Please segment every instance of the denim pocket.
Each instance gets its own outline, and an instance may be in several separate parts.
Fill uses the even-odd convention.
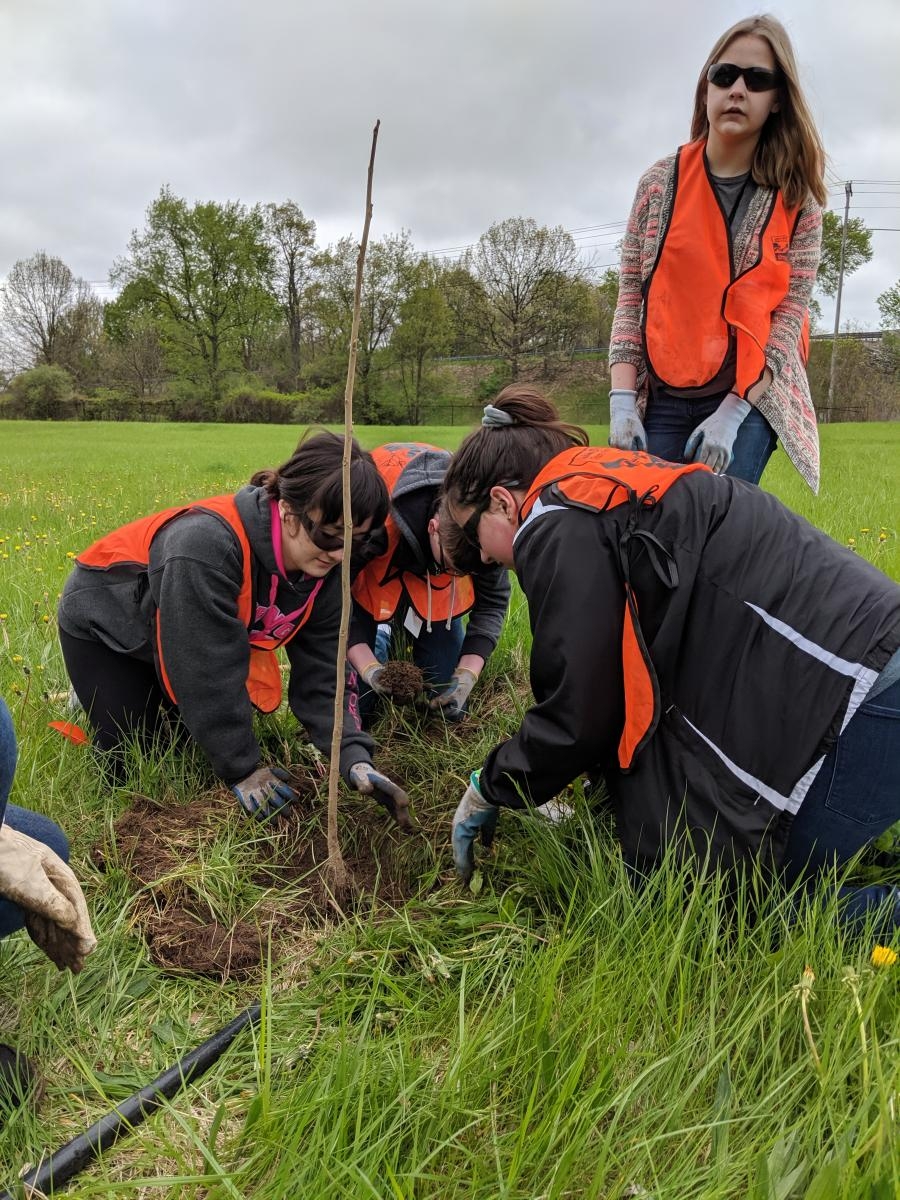
[[[895,708],[878,705],[878,699],[861,707],[837,742],[832,778],[824,807],[859,825],[887,827],[900,819],[900,712]]]

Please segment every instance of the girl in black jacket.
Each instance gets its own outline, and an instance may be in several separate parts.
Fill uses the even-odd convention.
[[[554,407],[533,389],[512,385],[485,409],[484,425],[464,441],[447,472],[440,526],[449,556],[461,567],[473,555],[514,568],[528,601],[533,640],[530,670],[534,702],[516,735],[493,750],[461,800],[453,824],[454,855],[461,874],[471,874],[475,833],[492,831],[500,807],[541,806],[583,772],[601,772],[606,779],[626,860],[639,872],[653,864],[673,838],[725,866],[759,858],[792,881],[802,872],[842,863],[900,818],[900,588],[869,563],[837,544],[765,492],[696,464],[673,464],[639,453],[588,447],[585,431],[560,422]],[[870,905],[886,906],[888,926],[900,923],[900,891],[874,887],[845,897],[854,917]]]

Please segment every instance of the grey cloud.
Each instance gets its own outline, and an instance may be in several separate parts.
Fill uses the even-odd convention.
[[[359,231],[371,124],[382,118],[376,173],[374,235],[407,227],[422,249],[470,244],[493,221],[516,213],[573,229],[624,220],[641,170],[686,138],[696,78],[709,47],[723,28],[749,10],[731,0],[714,6],[699,0],[664,6],[642,0],[617,6],[581,0],[461,0],[442,5],[415,0],[255,0],[155,0],[36,0],[0,12],[0,38],[4,47],[0,152],[5,184],[0,213],[0,273],[41,246],[90,279],[103,279],[163,183],[190,199],[295,200],[317,221],[322,242]],[[863,0],[850,11],[836,0],[785,0],[776,11],[792,33],[807,90],[839,177],[900,178],[896,73],[900,12],[892,0]],[[844,312],[874,320],[876,293],[900,274],[900,239],[883,233],[877,242],[877,261],[854,277]],[[611,261],[615,234],[596,234],[595,260]],[[898,211],[861,213],[871,225],[900,225]]]

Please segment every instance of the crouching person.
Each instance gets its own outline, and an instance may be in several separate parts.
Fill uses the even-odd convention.
[[[264,760],[253,727],[253,711],[274,712],[282,701],[281,673],[274,650],[284,646],[290,666],[287,703],[320,752],[330,754],[341,604],[340,572],[334,570],[344,556],[342,485],[343,439],[328,432],[303,439],[291,458],[278,469],[258,472],[243,490],[174,507],[114,530],[83,552],[65,586],[59,609],[60,640],[69,677],[92,725],[95,746],[104,753],[114,776],[123,777],[125,740],[133,736],[145,743],[167,728],[172,717],[206,753],[217,776],[233,789],[243,813],[258,819],[270,817],[297,798],[283,768]],[[340,770],[349,787],[374,797],[402,824],[407,821],[407,799],[403,790],[373,769],[371,739],[362,731],[348,693],[340,749]],[[370,456],[354,440],[350,467],[353,540],[360,547],[381,528],[388,510],[387,491]]]
[[[0,939],[25,927],[33,941],[59,968],[79,972],[96,944],[83,894],[77,880],[67,863],[68,841],[60,828],[47,817],[8,803],[16,766],[17,749],[12,720],[5,702],[0,697]],[[11,1047],[0,1044],[0,1108],[20,1103],[34,1087],[35,1076],[31,1064]]]
[[[405,635],[412,641],[412,662],[421,670],[430,707],[454,722],[465,714],[469,696],[485,663],[497,643],[509,603],[510,587],[506,566],[493,564],[474,575],[458,573],[444,561],[437,513],[441,485],[451,459],[449,452],[424,443],[391,443],[374,450],[372,456],[390,493],[391,505],[383,534],[369,543],[355,558],[354,603],[350,630],[348,659],[359,675],[359,706],[364,725],[371,721],[380,697],[395,698],[383,666],[395,644]]]
[[[670,463],[643,453],[588,447],[585,431],[560,422],[554,407],[535,390],[513,385],[486,408],[483,426],[464,441],[446,476],[442,532],[453,554],[455,538],[478,548],[483,559],[513,567],[527,600],[533,637],[530,671],[534,701],[516,734],[492,750],[462,798],[453,823],[454,854],[462,876],[472,874],[475,836],[490,839],[501,807],[542,806],[582,773],[599,771],[606,780],[625,859],[638,874],[650,870],[671,842],[725,867],[760,863],[792,884],[802,877],[814,889],[900,818],[900,586],[750,483],[715,474],[704,465]],[[900,928],[900,888],[876,885],[841,891],[841,916],[851,926],[871,917],[887,935]]]

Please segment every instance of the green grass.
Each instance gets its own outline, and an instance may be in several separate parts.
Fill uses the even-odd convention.
[[[377,902],[323,924],[298,921],[256,978],[237,984],[166,975],[151,963],[135,922],[140,900],[117,857],[102,874],[87,854],[138,790],[179,806],[215,785],[200,755],[161,753],[134,761],[129,789],[104,789],[86,753],[59,741],[45,723],[63,716],[65,681],[54,625],[55,600],[75,553],[106,529],[168,503],[237,488],[255,469],[287,459],[299,430],[266,426],[52,425],[5,422],[0,433],[0,689],[12,708],[22,747],[13,800],[53,815],[68,831],[101,944],[79,977],[57,975],[23,934],[1,942],[0,1039],[15,1042],[38,1060],[48,1082],[40,1110],[8,1116],[0,1133],[1,1184],[69,1138],[262,995],[267,1011],[259,1035],[245,1034],[207,1076],[79,1178],[71,1193],[80,1197],[238,1197],[505,1198],[654,1196],[658,1200],[893,1198],[900,1186],[900,966],[876,972],[869,963],[871,943],[843,940],[827,902],[810,906],[789,926],[783,900],[769,896],[751,923],[753,880],[729,907],[718,879],[693,880],[669,861],[640,894],[627,885],[607,823],[576,786],[574,822],[559,832],[507,813],[477,896],[455,883],[447,844],[450,816],[471,768],[518,723],[527,669],[527,621],[520,595],[474,704],[479,721],[467,739],[437,732],[406,712],[389,715],[380,728],[381,754],[407,781],[424,837],[406,844],[375,820],[377,853],[409,879],[410,901],[400,908]],[[826,531],[900,578],[897,526],[900,425],[824,427],[822,494],[812,498],[779,451],[765,485]],[[241,822],[224,796],[221,833],[184,861],[179,875],[222,921],[253,920],[298,898],[303,880],[277,891],[253,881],[261,833]],[[455,447],[464,429],[359,429],[366,446],[404,437]],[[261,727],[282,755],[302,754],[282,713]],[[347,796],[342,817],[348,846],[360,838],[359,800]],[[817,976],[810,992],[801,985],[807,963]]]

